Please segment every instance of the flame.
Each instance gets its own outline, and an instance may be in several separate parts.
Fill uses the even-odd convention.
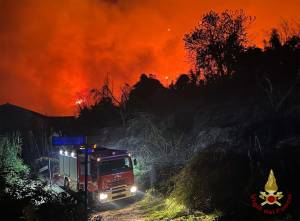
[[[278,188],[276,181],[276,178],[275,178],[273,170],[271,168],[267,182],[265,185],[265,191],[269,193],[273,193],[277,192]]]
[[[81,105],[83,102],[83,100],[81,99],[77,99],[75,103],[77,105]]]

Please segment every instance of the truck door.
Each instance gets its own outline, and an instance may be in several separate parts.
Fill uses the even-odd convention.
[[[96,160],[92,159],[91,161],[91,165],[90,170],[91,168],[91,174],[92,182],[97,182],[98,173],[97,162]]]

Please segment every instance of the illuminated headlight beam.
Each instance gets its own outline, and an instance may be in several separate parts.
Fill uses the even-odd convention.
[[[106,200],[108,197],[109,196],[105,193],[100,193],[99,197],[100,201]]]
[[[132,186],[130,189],[131,194],[132,193],[135,193],[137,191],[137,187],[136,186]]]

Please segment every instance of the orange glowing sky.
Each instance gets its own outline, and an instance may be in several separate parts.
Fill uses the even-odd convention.
[[[220,11],[226,9],[244,9],[247,14],[256,17],[256,21],[252,25],[249,36],[253,43],[260,44],[272,26],[278,26],[283,19],[290,20],[299,20],[300,0],[172,0],[0,0],[0,104],[10,102],[49,115],[61,115],[74,114],[76,94],[89,88],[99,87],[108,73],[113,82],[115,92],[124,83],[132,84],[136,81],[141,73],[153,73],[166,84],[179,74],[187,71],[191,65],[187,62],[186,53],[183,46],[183,35],[195,26],[203,13],[212,10]],[[169,75],[169,80],[164,78]]]

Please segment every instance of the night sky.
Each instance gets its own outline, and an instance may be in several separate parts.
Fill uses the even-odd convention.
[[[120,86],[125,83],[132,84],[137,81],[141,73],[153,73],[166,85],[179,74],[188,71],[191,66],[188,61],[182,40],[185,33],[190,32],[200,19],[204,12],[211,10],[221,11],[225,9],[244,9],[247,14],[257,18],[248,31],[251,43],[260,46],[270,29],[279,25],[284,20],[299,20],[300,0],[217,0],[72,0],[0,0],[0,104],[9,102],[49,115],[65,115],[74,114],[77,95],[88,89],[98,87],[103,83],[105,76],[109,75],[112,80],[114,91],[118,93]]]

